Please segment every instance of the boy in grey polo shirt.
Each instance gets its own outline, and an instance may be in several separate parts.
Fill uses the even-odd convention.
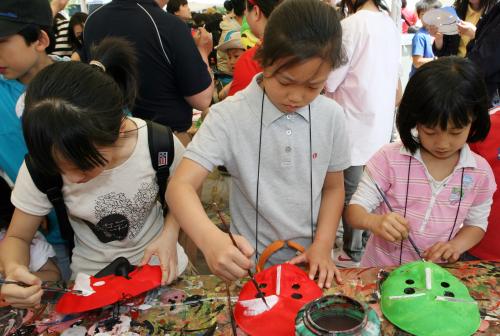
[[[332,100],[319,95],[330,71],[341,63],[341,34],[339,22],[332,8],[319,2],[304,0],[289,0],[278,7],[268,23],[265,40],[259,55],[264,72],[256,76],[246,89],[214,106],[187,150],[185,156],[169,184],[167,195],[170,208],[181,226],[203,252],[212,271],[223,278],[230,280],[244,276],[252,264],[252,253],[260,254],[274,240],[292,240],[308,249],[296,258],[293,250],[281,249],[269,259],[272,265],[290,260],[294,263],[309,262],[311,279],[319,272],[318,285],[329,287],[334,276],[341,280],[331,257],[335,234],[343,206],[344,195],[342,171],[350,165],[349,148],[342,108]],[[218,165],[224,165],[232,176],[230,207],[237,248],[233,246],[228,236],[213,225],[205,213],[195,190],[200,187],[210,171]],[[301,55],[302,51],[292,46],[299,40],[302,46],[307,45],[308,56]],[[305,14],[296,19],[293,11]]]

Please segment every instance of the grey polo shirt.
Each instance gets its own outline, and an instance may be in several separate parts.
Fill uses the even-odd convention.
[[[312,156],[309,149],[309,114],[307,106],[294,113],[282,113],[265,96],[264,102],[259,191],[258,243],[257,250],[259,254],[274,240],[292,240],[306,247],[311,243],[310,197],[310,159],[312,162],[313,220],[316,225],[322,195],[321,194],[326,173],[341,171],[350,166],[349,145],[343,110],[335,101],[320,95],[311,104]],[[231,231],[247,238],[251,244],[255,246],[256,230],[256,198],[259,139],[263,93],[256,80],[258,74],[246,89],[218,104],[212,106],[210,112],[185,153],[185,157],[194,161],[210,171],[219,165],[224,165],[232,177],[230,200],[230,208],[232,220]],[[294,256],[294,251],[282,249],[269,260],[273,264],[284,262]]]

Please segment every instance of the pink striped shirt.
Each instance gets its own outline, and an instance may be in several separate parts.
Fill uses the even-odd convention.
[[[369,173],[386,195],[395,212],[404,215],[409,166],[410,170],[406,216],[410,224],[410,234],[420,251],[423,251],[440,241],[447,241],[454,224],[459,202],[462,173],[464,168],[462,194],[458,216],[451,237],[453,238],[462,225],[476,225],[484,228],[484,223],[478,223],[469,214],[471,208],[490,202],[496,187],[494,176],[486,160],[471,151],[467,144],[461,149],[459,161],[453,172],[440,187],[432,189],[432,179],[425,166],[418,151],[412,156],[399,141],[384,146],[371,158],[366,167]],[[391,265],[396,265],[400,263],[401,242],[392,243],[372,234],[367,244],[365,253],[361,261],[363,267]],[[401,261],[404,263],[416,260],[418,256],[407,239],[403,243]],[[383,202],[372,212],[380,214],[388,213],[389,209]],[[352,200],[362,198],[362,195],[355,195]],[[488,212],[482,221],[487,221]]]

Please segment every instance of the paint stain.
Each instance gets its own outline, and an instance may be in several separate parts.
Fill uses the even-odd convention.
[[[343,316],[335,315],[333,316],[322,316],[315,320],[315,323],[322,328],[331,331],[344,331],[352,329],[359,326],[360,322],[358,319],[347,316]]]

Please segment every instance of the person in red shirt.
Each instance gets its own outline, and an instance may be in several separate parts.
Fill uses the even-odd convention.
[[[253,58],[260,45],[258,44],[243,53],[236,64],[234,69],[233,80],[228,95],[231,96],[247,87],[255,75],[262,72],[262,68],[258,62]],[[246,0],[246,18],[251,30],[253,34],[261,40],[264,34],[265,27],[269,16],[275,7],[279,4],[280,0]]]
[[[488,228],[482,240],[475,246],[468,251],[469,257],[476,257],[472,259],[493,260],[500,260],[500,193],[498,189],[493,196],[493,201],[489,218],[488,219]],[[491,126],[490,131],[487,137],[483,142],[479,142],[471,145],[471,149],[485,158],[491,166],[496,179],[497,185],[500,181],[500,107],[496,107],[490,111],[490,116]]]
[[[407,2],[406,0],[402,0],[401,16],[402,22],[402,33],[409,33],[407,29],[411,26],[415,26],[418,20],[418,17],[414,10],[407,8]]]

